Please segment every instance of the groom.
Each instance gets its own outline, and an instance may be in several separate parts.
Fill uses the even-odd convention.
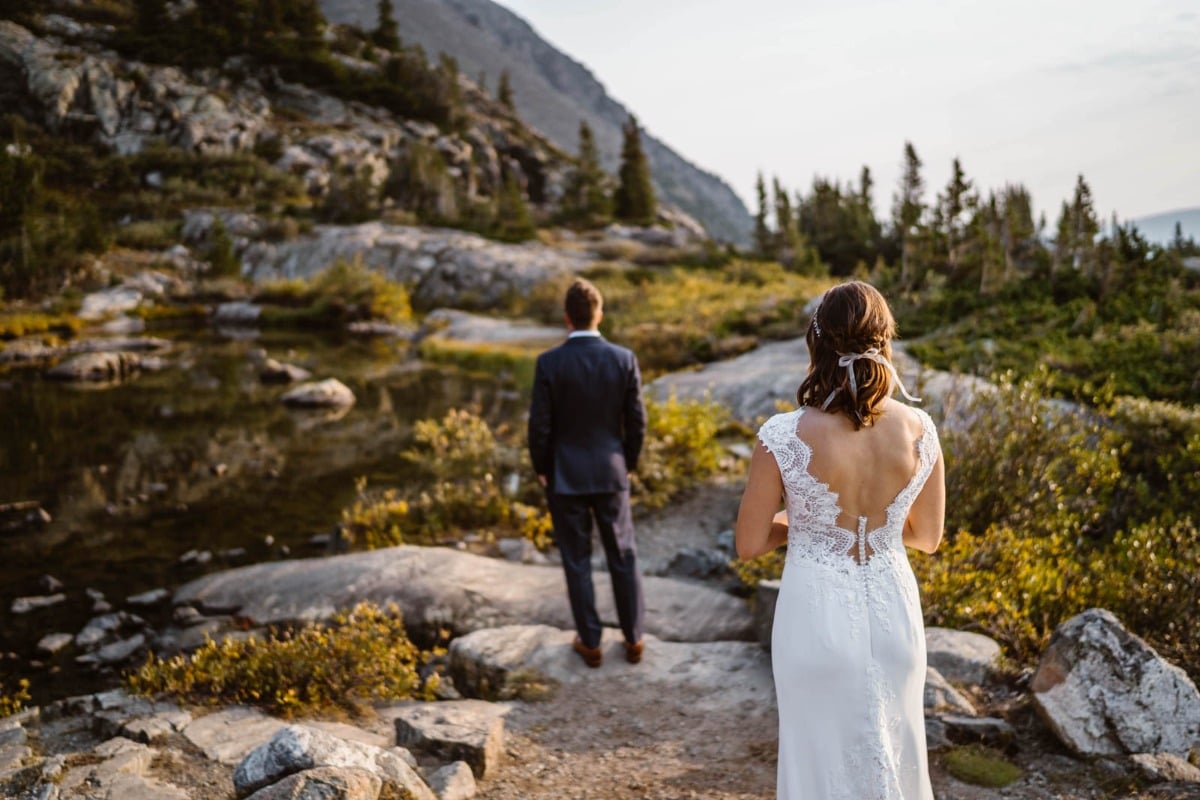
[[[538,356],[528,427],[528,443],[533,467],[546,491],[557,545],[560,551],[577,635],[573,646],[590,668],[602,665],[601,622],[595,607],[591,568],[593,522],[598,529],[605,551],[628,662],[639,663],[643,652],[642,629],[644,613],[641,579],[636,563],[635,536],[630,506],[629,476],[636,468],[646,430],[646,416],[641,397],[640,371],[633,352],[605,341],[597,329],[603,315],[600,291],[588,281],[578,278],[565,293],[565,320],[569,333],[566,342]]]

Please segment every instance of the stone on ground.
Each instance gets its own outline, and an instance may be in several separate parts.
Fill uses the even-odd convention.
[[[245,797],[290,775],[321,767],[361,769],[380,776],[384,784],[399,792],[407,792],[413,800],[435,800],[434,795],[405,759],[395,751],[344,739],[314,728],[302,725],[290,725],[278,731],[269,741],[250,752],[234,769],[233,780],[237,797]]]
[[[438,800],[470,800],[475,797],[478,790],[474,775],[469,765],[463,761],[457,761],[438,769],[427,776],[426,781],[437,796]]]
[[[960,715],[974,716],[978,713],[973,704],[969,699],[955,688],[933,667],[927,667],[924,697],[924,705],[927,711],[947,710]]]
[[[433,703],[403,703],[380,710],[381,715],[394,719],[398,745],[426,751],[443,759],[466,761],[477,778],[483,778],[496,767],[503,753],[504,739],[504,715],[509,711],[507,707],[479,700],[458,700]]]
[[[349,388],[336,379],[331,378],[322,381],[303,383],[285,393],[281,398],[282,402],[287,405],[299,407],[322,408],[345,408],[353,405],[356,401],[354,394]]]
[[[336,800],[376,800],[380,795],[383,783],[380,777],[365,769],[357,768],[319,767],[290,775],[276,783],[265,787],[250,795],[250,800]]]
[[[963,685],[980,685],[995,671],[1000,655],[1000,645],[989,637],[976,633],[929,626],[926,630],[926,636],[928,663],[952,683]]]
[[[1086,755],[1113,755],[1125,753],[1169,753],[1183,757],[1200,741],[1200,693],[1184,671],[1162,658],[1140,638],[1128,632],[1112,612],[1092,608],[1062,623],[1055,631],[1032,682],[1034,705],[1058,737],[1075,752]]]
[[[1152,782],[1183,782],[1200,783],[1200,769],[1178,756],[1168,753],[1146,753],[1133,755],[1132,760],[1137,766],[1145,779]]]

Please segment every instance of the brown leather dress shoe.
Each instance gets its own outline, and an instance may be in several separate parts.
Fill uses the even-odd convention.
[[[602,651],[600,647],[591,648],[585,645],[580,638],[576,637],[573,644],[574,651],[580,655],[588,667],[593,668],[597,668],[601,666],[603,657]]]
[[[624,643],[627,663],[636,664],[640,663],[644,649],[644,641],[639,641],[635,643],[626,642]]]

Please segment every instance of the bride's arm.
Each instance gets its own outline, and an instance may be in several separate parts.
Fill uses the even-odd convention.
[[[739,558],[746,560],[760,556],[786,543],[787,532],[786,515],[777,520],[777,513],[783,493],[782,477],[775,459],[760,441],[756,445],[751,459],[750,472],[740,505],[735,531],[735,544]]]
[[[935,552],[940,544],[943,536],[945,508],[945,492],[944,463],[940,451],[936,462],[921,492],[913,504],[905,523],[903,534],[903,543],[907,546],[929,553]]]

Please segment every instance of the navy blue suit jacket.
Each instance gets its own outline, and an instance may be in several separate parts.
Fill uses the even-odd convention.
[[[549,491],[571,495],[613,493],[629,489],[628,473],[636,469],[646,431],[646,415],[641,395],[641,375],[634,353],[596,336],[574,337],[538,356],[528,426],[528,444],[534,471],[547,476]]]

